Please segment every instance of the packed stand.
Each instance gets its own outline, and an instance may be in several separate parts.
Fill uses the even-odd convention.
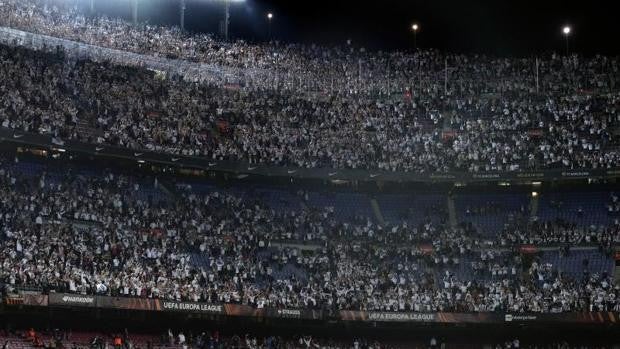
[[[497,349],[609,349],[616,348],[613,340],[599,338],[586,341],[546,340],[528,338],[524,340],[510,336],[504,341],[482,338],[442,338],[438,336],[422,336],[415,338],[368,339],[355,335],[350,335],[348,339],[303,334],[299,335],[284,335],[275,330],[270,334],[259,335],[247,333],[243,334],[225,333],[211,329],[200,331],[169,329],[161,335],[129,333],[128,329],[118,332],[85,332],[59,329],[37,330],[32,328],[22,331],[0,331],[0,343],[3,349],[31,349],[35,348],[58,349],[64,348],[79,349],[101,349],[105,348],[124,349],[283,349],[426,349],[480,349],[484,348]]]
[[[0,25],[104,47],[155,56],[243,69],[247,84],[255,88],[266,89],[276,87],[305,93],[311,91],[344,95],[422,94],[432,99],[440,99],[444,93],[444,74],[449,76],[448,94],[454,96],[491,93],[512,94],[529,94],[537,89],[554,93],[580,89],[606,91],[614,89],[618,82],[617,59],[605,57],[587,59],[575,56],[568,59],[555,55],[541,57],[537,60],[531,58],[511,59],[474,55],[445,54],[435,50],[408,52],[374,52],[351,44],[341,47],[328,47],[316,45],[290,44],[274,42],[254,44],[243,41],[226,42],[208,34],[182,32],[178,27],[166,27],[153,24],[134,25],[122,19],[97,16],[83,11],[74,2],[33,0],[3,0],[0,9]],[[536,81],[536,67],[540,81]]]
[[[609,267],[594,269],[575,277],[559,272],[556,266],[541,258],[526,261],[505,242],[478,234],[470,225],[451,228],[428,221],[379,225],[366,216],[344,221],[334,215],[334,207],[303,207],[298,210],[276,210],[252,195],[240,196],[222,189],[198,195],[186,184],[179,198],[155,194],[160,185],[157,179],[118,174],[112,171],[90,175],[63,164],[62,168],[44,167],[33,173],[25,174],[21,162],[5,160],[0,168],[0,216],[1,222],[0,279],[9,293],[24,288],[61,292],[246,304],[258,307],[312,308],[325,310],[438,311],[486,311],[539,312],[587,310],[620,310],[619,289],[611,280]],[[294,246],[300,243],[313,246],[308,252]],[[145,197],[144,190],[154,193]]]
[[[316,168],[360,169],[425,173],[456,171],[473,172],[498,171],[520,171],[559,168],[564,169],[616,168],[619,158],[612,130],[618,125],[620,98],[618,93],[569,99],[550,95],[544,100],[513,100],[508,106],[495,106],[478,112],[485,117],[476,121],[477,110],[471,118],[464,112],[453,133],[441,131],[446,117],[438,105],[396,100],[378,102],[338,98],[314,99],[296,95],[222,88],[164,78],[149,70],[115,66],[109,64],[69,60],[61,53],[53,55],[0,45],[0,72],[5,78],[0,99],[0,120],[2,128],[51,135],[57,145],[69,140],[112,145],[133,149],[201,157],[216,161],[238,161],[254,164]],[[508,128],[485,120],[496,120],[495,114],[505,115],[508,120],[517,120],[521,114],[528,119]]]

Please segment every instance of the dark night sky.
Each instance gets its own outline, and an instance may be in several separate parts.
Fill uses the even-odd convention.
[[[410,26],[413,21],[419,22],[421,27],[418,37],[418,45],[456,52],[477,52],[501,55],[529,55],[551,50],[564,51],[564,40],[561,29],[564,24],[570,24],[573,29],[570,43],[571,49],[587,55],[599,53],[613,55],[620,53],[620,29],[618,12],[613,10],[613,1],[594,0],[581,2],[554,0],[523,1],[505,0],[480,0],[476,1],[442,0],[385,0],[362,1],[324,0],[246,0],[245,3],[231,5],[231,36],[253,40],[264,40],[267,35],[266,12],[274,12],[273,37],[288,41],[328,44],[343,44],[350,37],[355,45],[375,49],[403,49],[413,47],[413,37]],[[189,30],[218,32],[218,21],[223,17],[223,6],[206,0],[187,0],[186,24]],[[178,24],[178,0],[140,0],[141,19],[148,19],[152,22]],[[128,0],[95,0],[99,11],[128,17],[130,13]]]

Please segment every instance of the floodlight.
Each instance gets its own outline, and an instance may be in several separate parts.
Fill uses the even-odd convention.
[[[570,34],[571,30],[572,29],[568,26],[565,26],[563,29],[563,33],[566,35]]]

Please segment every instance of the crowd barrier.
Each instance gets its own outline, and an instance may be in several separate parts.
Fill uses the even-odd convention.
[[[232,304],[219,304],[195,302],[182,302],[168,300],[145,298],[116,297],[96,295],[85,295],[61,293],[50,293],[49,295],[39,294],[27,294],[10,296],[5,299],[6,305],[71,308],[90,308],[119,309],[158,312],[168,312],[230,316],[269,318],[281,318],[307,320],[328,320],[374,322],[447,323],[499,324],[548,323],[583,324],[597,324],[620,325],[620,312],[578,312],[556,313],[516,313],[494,312],[464,313],[442,312],[393,312],[371,311],[340,311],[332,313],[321,310],[285,308],[258,308],[246,305]]]

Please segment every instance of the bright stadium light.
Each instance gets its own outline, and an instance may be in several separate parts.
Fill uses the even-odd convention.
[[[565,37],[566,52],[566,56],[570,55],[569,54],[569,36],[572,30],[570,26],[567,25],[563,27],[562,31]]]
[[[271,40],[272,38],[272,21],[274,17],[273,13],[272,12],[268,12],[266,18],[267,16],[268,24],[268,39]]]
[[[411,27],[412,30],[414,35],[414,50],[418,49],[417,48],[417,33],[420,28],[419,24],[417,23],[413,23]]]
[[[570,34],[571,30],[572,29],[568,26],[565,26],[563,29],[563,33],[566,35]]]

